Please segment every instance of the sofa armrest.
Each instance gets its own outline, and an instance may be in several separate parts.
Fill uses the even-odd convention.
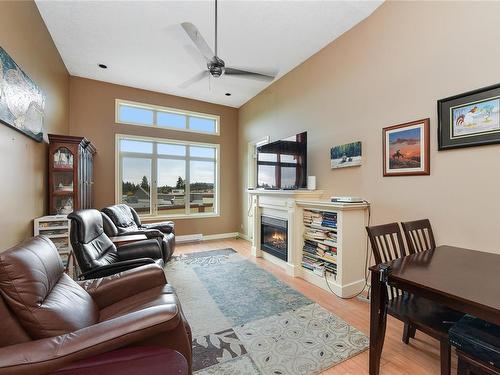
[[[148,264],[153,264],[156,262],[150,258],[137,258],[135,259],[125,260],[106,265],[96,268],[90,270],[83,273],[78,277],[81,279],[94,279],[108,276],[112,275],[131,269],[142,266]]]
[[[174,232],[174,222],[170,221],[165,221],[167,222],[148,223],[142,224],[141,227],[142,228],[149,230],[151,230],[155,229],[160,231],[163,233],[169,234]]]
[[[127,231],[119,233],[115,237],[127,236],[138,235],[143,235],[148,239],[153,239],[162,238],[165,236],[164,235],[160,230],[156,229],[141,229],[139,230]]]
[[[122,245],[117,248],[118,256],[120,260],[130,260],[140,258],[162,259],[162,253],[160,245],[158,241],[153,239],[139,241]]]
[[[0,375],[16,375],[47,374],[78,360],[106,352],[141,341],[162,332],[167,332],[176,328],[180,322],[179,312],[175,304],[164,305],[151,307],[99,323],[68,334],[13,345],[0,348]]]
[[[162,238],[164,237],[164,235],[160,230],[156,229],[147,229],[139,231],[143,234],[149,239]]]
[[[154,287],[165,285],[166,283],[165,273],[161,267],[155,264],[150,264],[138,267],[110,276],[101,278],[82,281],[78,282],[91,296],[94,301],[101,309],[133,295]]]
[[[187,360],[177,351],[163,347],[153,346],[143,346],[139,347],[133,347],[123,348],[84,359],[76,362],[56,371],[53,375],[73,375],[122,374],[153,373],[157,374],[160,369],[165,373],[180,375],[188,375],[189,373]]]

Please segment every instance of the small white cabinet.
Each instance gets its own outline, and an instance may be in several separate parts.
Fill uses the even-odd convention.
[[[72,249],[69,235],[70,231],[71,222],[66,215],[49,215],[34,219],[34,236],[41,235],[48,237],[55,245],[60,255],[64,265],[68,270],[71,267],[67,267],[70,255]]]

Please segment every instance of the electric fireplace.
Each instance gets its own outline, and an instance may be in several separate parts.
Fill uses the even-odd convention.
[[[274,218],[266,216],[261,216],[261,250],[266,252],[283,260],[288,262],[288,224],[287,220]]]

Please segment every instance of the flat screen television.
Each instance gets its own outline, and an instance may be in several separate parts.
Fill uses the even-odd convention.
[[[257,187],[267,189],[282,189],[287,190],[305,188],[307,187],[307,131],[294,136],[257,147]]]

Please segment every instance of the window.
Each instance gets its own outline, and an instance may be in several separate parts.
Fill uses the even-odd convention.
[[[184,131],[218,135],[219,133],[219,116],[198,113],[133,102],[117,99],[116,102],[116,117],[115,121],[122,124],[147,126]]]
[[[117,163],[117,171],[116,202],[126,204],[132,207],[142,216],[152,217],[213,216],[218,214],[218,168],[219,146],[215,144],[196,143],[162,139],[117,135],[116,141]]]

